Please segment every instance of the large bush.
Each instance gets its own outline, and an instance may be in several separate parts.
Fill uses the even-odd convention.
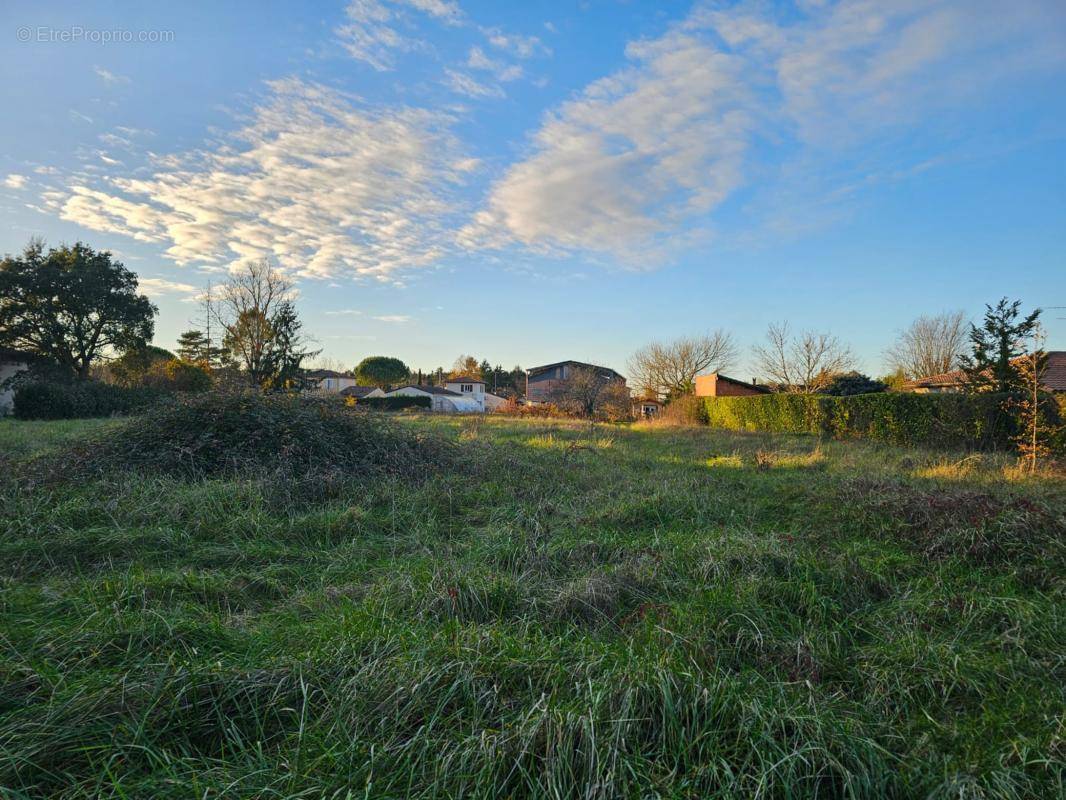
[[[165,393],[158,389],[147,387],[130,388],[94,381],[31,381],[19,385],[15,388],[14,401],[14,414],[17,418],[28,420],[34,419],[45,420],[85,418],[128,414],[139,410],[162,397]]]
[[[430,409],[432,400],[427,396],[408,396],[398,395],[396,396],[360,398],[354,402],[358,407],[384,411],[397,411],[405,409]]]
[[[737,430],[826,434],[839,438],[867,438],[902,445],[951,448],[1008,449],[1016,424],[1002,409],[1004,397],[997,395],[876,393],[841,397],[820,395],[774,394],[755,397],[731,397],[705,398],[708,424],[715,427]]]
[[[435,439],[419,436],[377,415],[364,414],[333,399],[319,399],[288,395],[262,395],[255,393],[208,393],[172,397],[154,406],[149,413],[130,418],[124,424],[69,450],[58,467],[61,473],[96,472],[127,469],[191,477],[249,473],[290,475],[302,479],[363,474],[392,474],[416,476],[447,459],[448,447]]]

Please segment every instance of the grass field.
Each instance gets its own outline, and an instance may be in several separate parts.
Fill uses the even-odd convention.
[[[1066,487],[1061,479],[1020,479],[992,455],[966,458],[809,438],[504,419],[421,418],[402,422],[456,441],[461,464],[420,480],[378,479],[297,492],[266,480],[182,480],[125,473],[30,488],[3,470],[0,555],[0,797],[671,797],[869,797],[994,798],[1063,796],[1066,738]],[[10,463],[62,451],[82,434],[114,423],[21,423],[0,421],[0,451]]]

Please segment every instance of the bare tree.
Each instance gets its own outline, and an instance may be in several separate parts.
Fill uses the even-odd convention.
[[[628,395],[624,382],[614,374],[587,367],[576,366],[571,368],[568,377],[557,385],[551,394],[550,400],[566,412],[589,418],[597,414],[605,404],[616,405],[620,391]]]
[[[757,345],[754,349],[756,363],[763,376],[771,382],[779,384],[785,391],[796,393],[818,392],[829,384],[834,376],[853,367],[854,357],[850,349],[831,334],[807,331],[795,337],[790,334],[788,322],[772,324],[767,329],[767,345]]]
[[[212,314],[224,332],[224,344],[230,355],[244,371],[253,385],[268,388],[276,383],[281,372],[287,379],[298,373],[300,360],[318,353],[300,350],[306,343],[294,307],[295,294],[292,282],[265,260],[250,263],[234,274],[220,287]]]
[[[915,379],[945,373],[957,368],[959,357],[963,351],[967,335],[966,316],[961,310],[920,317],[913,321],[909,327],[900,334],[896,342],[885,352],[892,370],[901,371],[910,379]]]
[[[661,398],[678,396],[692,392],[695,375],[728,369],[738,356],[738,350],[729,333],[719,330],[703,335],[681,338],[667,343],[653,342],[640,349],[629,359],[628,370],[630,381],[644,393]]]

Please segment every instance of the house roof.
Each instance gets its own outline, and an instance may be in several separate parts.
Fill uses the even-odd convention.
[[[454,397],[462,397],[463,395],[439,386],[423,385],[409,384],[395,388],[387,394],[392,394],[404,389],[413,389],[422,391],[428,394],[440,395]]]
[[[1043,379],[1043,384],[1046,389],[1056,392],[1066,392],[1066,351],[1048,351],[1047,356],[1046,367]],[[949,372],[933,375],[909,381],[904,384],[904,389],[953,387],[963,385],[965,381],[965,374],[961,369]]]
[[[624,380],[624,376],[610,368],[574,360],[563,360],[565,361],[556,362],[527,369],[526,372],[530,376],[553,369],[560,366],[571,365],[588,369],[591,369],[610,374]]]
[[[771,393],[772,391],[770,387],[761,384],[735,379],[720,373],[711,373],[719,381],[724,381],[735,385],[765,393]]]
[[[485,384],[484,380],[466,375],[462,375],[455,377],[447,378],[445,383],[470,383]]]
[[[370,386],[351,386],[343,389],[340,393],[343,396],[359,398],[365,397],[377,390],[378,387]]]
[[[304,373],[306,378],[315,378],[319,379],[328,378],[351,378],[352,376],[343,374],[343,373],[327,369],[317,369],[313,370],[309,370]]]

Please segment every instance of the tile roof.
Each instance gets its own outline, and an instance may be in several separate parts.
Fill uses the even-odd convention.
[[[1048,351],[1047,356],[1046,368],[1043,378],[1043,385],[1047,389],[1054,392],[1066,392],[1066,351]],[[933,375],[909,381],[904,384],[904,389],[945,387],[962,386],[965,381],[965,374],[961,369],[949,372]]]
[[[457,397],[463,397],[463,395],[440,386],[422,385],[409,384],[396,388],[388,393],[392,394],[403,389],[414,389],[422,391],[429,394]]]
[[[351,378],[352,376],[343,374],[343,373],[327,369],[316,369],[307,371],[304,373],[306,378],[317,378],[321,379],[326,378]]]
[[[365,397],[375,391],[379,387],[369,386],[351,386],[343,389],[340,393],[343,396],[359,398]]]

